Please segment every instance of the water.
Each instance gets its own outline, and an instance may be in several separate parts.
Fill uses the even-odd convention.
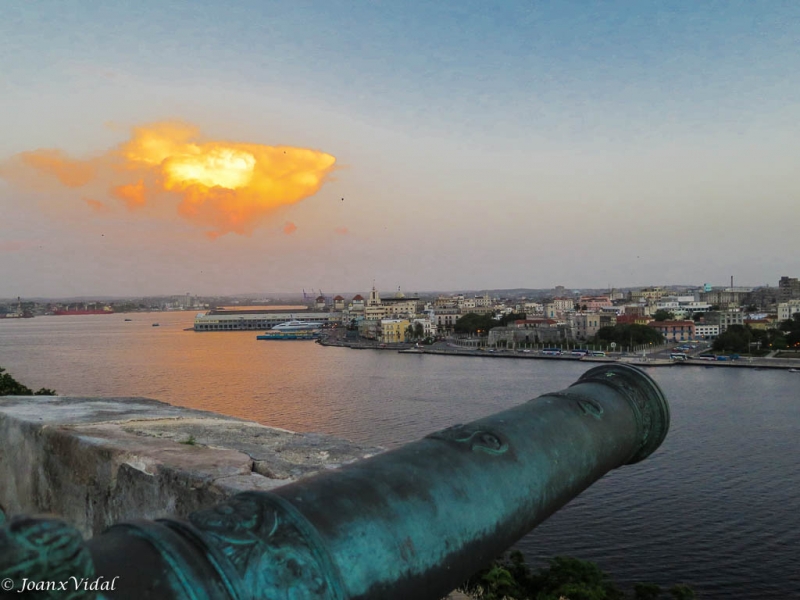
[[[365,443],[394,447],[451,424],[472,420],[573,383],[587,367],[581,363],[415,355],[321,347],[311,342],[256,342],[256,332],[188,332],[194,313],[129,314],[130,323],[120,315],[50,317],[0,322],[0,364],[29,387],[51,387],[63,394],[150,397],[185,406],[215,411],[293,430],[326,432]],[[670,400],[673,418],[670,434],[660,450],[642,463],[610,473],[520,542],[519,546],[535,564],[560,554],[594,560],[624,586],[647,580],[666,585],[684,581],[708,599],[800,598],[800,499],[797,461],[800,454],[800,376],[786,372],[704,368],[650,369]]]

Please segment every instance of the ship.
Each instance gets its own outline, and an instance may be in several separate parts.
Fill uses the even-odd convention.
[[[287,322],[281,323],[272,327],[270,331],[286,332],[290,332],[313,331],[321,328],[324,324],[315,322],[305,322],[297,320],[293,320]]]

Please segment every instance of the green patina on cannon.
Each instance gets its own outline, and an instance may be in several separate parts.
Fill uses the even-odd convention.
[[[593,368],[566,390],[544,395],[524,404],[468,424],[451,427],[403,447],[275,490],[271,492],[244,492],[213,508],[191,514],[186,520],[170,519],[121,523],[82,544],[63,522],[13,518],[0,531],[0,578],[21,573],[17,546],[40,548],[40,559],[25,558],[25,567],[41,578],[44,569],[73,570],[110,580],[119,577],[114,592],[100,592],[97,597],[144,599],[384,600],[439,599],[610,470],[643,460],[659,447],[669,430],[669,407],[661,391],[649,376],[633,367],[615,364]],[[52,549],[55,538],[62,552]]]

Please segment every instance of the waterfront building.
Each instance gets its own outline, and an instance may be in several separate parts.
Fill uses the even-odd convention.
[[[333,309],[336,310],[341,311],[345,309],[345,307],[344,298],[340,295],[338,295],[334,297],[333,302]]]
[[[695,323],[695,335],[697,339],[711,339],[716,338],[719,334],[719,325],[714,325],[702,323]]]
[[[692,321],[653,321],[647,324],[661,333],[667,341],[687,341],[695,338],[696,332],[696,324]]]
[[[511,326],[518,329],[537,329],[545,327],[549,328],[557,325],[557,321],[552,319],[544,318],[530,318],[532,319],[517,320],[512,323]]]
[[[791,300],[784,302],[778,304],[778,321],[784,321],[793,318],[793,314],[800,313],[800,298],[795,300]]]
[[[563,342],[570,338],[569,327],[565,324],[560,324],[548,319],[542,319],[537,327],[522,327],[512,326],[491,328],[488,334],[487,345],[492,346],[502,346],[513,347],[538,343],[543,344]]]
[[[730,310],[718,311],[710,311],[704,314],[704,323],[709,324],[714,324],[719,325],[719,333],[721,334],[725,332],[730,325],[744,325],[744,314],[742,311],[734,309],[728,309]]]
[[[439,332],[452,330],[455,323],[461,316],[461,311],[457,308],[434,308],[430,313],[432,322]]]
[[[380,321],[380,340],[384,343],[395,343],[404,342],[406,338],[406,332],[410,323],[407,319],[384,319]]]
[[[411,324],[414,325],[421,324],[423,328],[423,337],[434,337],[436,334],[436,328],[433,322],[428,318],[416,318],[411,321]]]
[[[363,319],[363,320],[357,322],[358,332],[360,337],[367,339],[378,340],[380,333],[380,321]]]
[[[194,331],[266,330],[278,324],[295,320],[324,324],[337,324],[341,322],[342,314],[337,312],[312,312],[305,308],[300,308],[295,311],[260,309],[216,309],[203,313],[198,313],[194,322]]]
[[[579,312],[571,315],[571,320],[567,322],[572,326],[573,336],[577,339],[588,339],[596,335],[601,326],[600,323],[600,314],[596,312]]]

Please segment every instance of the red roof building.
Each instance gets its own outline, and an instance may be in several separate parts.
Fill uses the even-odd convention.
[[[661,333],[665,337],[667,341],[687,341],[695,338],[695,325],[694,321],[653,321],[647,324]]]

